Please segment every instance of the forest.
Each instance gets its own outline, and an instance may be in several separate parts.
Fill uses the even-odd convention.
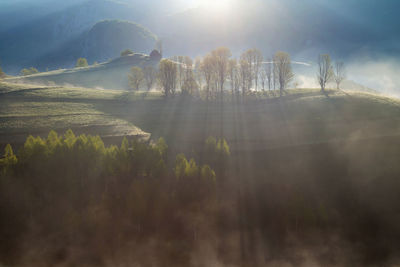
[[[303,147],[264,151],[248,154],[233,152],[224,138],[208,137],[199,148],[177,153],[161,138],[156,142],[147,143],[124,139],[120,146],[105,146],[99,136],[76,135],[69,129],[62,136],[52,130],[45,139],[30,136],[15,155],[10,145],[6,146],[1,165],[0,188],[0,261],[12,266],[99,266],[120,265],[215,266],[219,264],[229,265],[256,266],[268,263],[308,265],[310,261],[303,253],[308,250],[314,251],[311,258],[320,264],[365,266],[393,260],[392,256],[400,247],[399,236],[400,230],[391,217],[398,212],[399,167],[390,160],[398,158],[400,142],[366,146],[359,143],[341,149],[325,144]],[[372,150],[386,152],[387,161],[368,152]],[[383,179],[375,179],[376,173],[385,174]],[[361,159],[355,157],[360,153],[370,156]]]

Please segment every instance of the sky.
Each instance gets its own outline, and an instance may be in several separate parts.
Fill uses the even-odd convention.
[[[400,0],[113,0],[127,2],[133,5],[157,7],[165,10],[165,14],[170,15],[199,7],[207,12],[204,12],[205,20],[209,20],[209,15],[222,14],[232,11],[236,15],[246,11],[243,7],[253,5],[258,12],[268,20],[260,22],[265,24],[269,22],[280,23],[286,13],[295,18],[292,23],[293,34],[303,31],[302,24],[316,24],[311,26],[316,27],[315,33],[310,31],[314,40],[305,39],[301,42],[314,42],[319,41],[323,44],[331,45],[329,52],[335,54],[334,48],[339,47],[352,50],[352,54],[345,54],[352,77],[366,84],[371,87],[388,88],[392,91],[398,91],[400,96],[400,79],[396,77],[400,70],[399,64],[400,54],[400,20],[397,15],[400,8]],[[0,32],[3,27],[1,17],[5,18],[6,22],[11,20],[4,15],[15,17],[12,12],[19,9],[26,9],[26,14],[17,20],[15,24],[29,15],[49,12],[89,0],[0,0]],[[315,48],[307,45],[295,54],[295,60],[304,61]],[[32,13],[30,6],[45,5],[49,7]],[[248,28],[256,27],[258,22],[250,22],[246,16],[245,23],[249,22]],[[351,23],[355,30],[348,31],[347,23]],[[260,32],[256,32],[254,39],[260,38]],[[278,13],[275,9],[277,6],[283,7]],[[257,45],[262,44],[264,40],[258,40]],[[265,42],[271,37],[266,35]],[[325,24],[319,23],[325,18]],[[267,18],[275,16],[271,21]],[[304,37],[299,35],[297,39],[301,39]],[[220,23],[216,28],[221,28]],[[339,24],[343,21],[347,22],[343,24]]]

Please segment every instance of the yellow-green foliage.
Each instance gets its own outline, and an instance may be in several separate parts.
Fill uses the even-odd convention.
[[[207,165],[203,165],[202,167],[199,167],[196,162],[193,158],[188,161],[183,153],[176,156],[175,169],[175,175],[178,180],[185,177],[188,178],[201,178],[202,180],[206,182],[211,182],[209,181],[215,182],[216,178],[216,174],[215,173],[211,168],[211,167]]]
[[[1,166],[9,166],[17,164],[17,162],[30,166],[36,170],[48,168],[48,165],[60,165],[68,169],[84,170],[80,174],[90,176],[93,171],[110,175],[118,174],[135,175],[139,177],[161,177],[167,173],[167,168],[164,160],[168,147],[162,138],[154,146],[139,142],[135,140],[130,143],[127,138],[124,138],[120,147],[114,146],[106,147],[100,136],[84,135],[76,136],[72,130],[67,130],[64,135],[59,135],[54,131],[50,131],[47,138],[29,136],[20,151],[18,158],[14,155],[11,146],[7,144],[4,158],[0,160]],[[194,166],[192,162],[187,166]],[[187,173],[185,168],[183,173]]]
[[[230,154],[230,149],[225,139],[223,138],[218,140],[217,148],[217,152],[224,156],[229,156]]]
[[[175,172],[176,178],[180,179],[181,178],[185,177],[192,178],[197,177],[199,174],[199,168],[193,158],[188,161],[183,153],[176,156]]]
[[[156,144],[155,148],[159,151],[160,155],[161,155],[165,154],[168,148],[167,143],[166,145],[165,139],[161,137],[162,138],[159,138]]]
[[[125,50],[121,52],[121,57],[129,55],[134,54],[132,50],[128,49]]]
[[[5,76],[6,78],[6,75],[3,71],[1,67],[0,68],[0,79],[4,78]]]
[[[21,70],[20,74],[23,76],[25,76],[39,73],[39,72],[36,68],[32,67],[28,69],[25,68]]]
[[[189,164],[184,154],[180,154],[176,156],[175,171],[175,175],[177,179],[179,179],[185,176],[186,172],[186,170]]]
[[[229,156],[230,154],[230,150],[229,146],[227,142],[224,138],[221,138],[217,140],[215,137],[211,136],[207,138],[205,143],[206,145],[206,152],[212,154],[214,153],[215,154],[219,156]]]
[[[88,62],[87,62],[86,58],[79,58],[76,63],[76,67],[86,67],[88,66]]]
[[[215,172],[211,168],[209,165],[204,165],[201,169],[201,178],[207,182],[210,182],[215,183],[216,181],[216,176]]]
[[[6,168],[8,168],[16,164],[17,162],[17,158],[15,154],[14,156],[13,150],[10,144],[7,144],[5,148],[4,157],[3,159],[0,159],[0,166],[2,166]]]
[[[178,225],[184,225],[188,218],[180,219],[182,214],[196,212],[195,217],[208,215],[203,218],[211,218],[217,206],[217,189],[215,172],[208,166],[199,167],[194,159],[187,160],[183,154],[177,155],[175,167],[168,160],[168,147],[164,139],[160,138],[155,144],[151,144],[123,138],[120,148],[114,145],[106,147],[99,136],[83,135],[75,135],[71,129],[61,135],[52,130],[46,138],[29,136],[16,157],[10,145],[6,146],[4,157],[0,161],[0,218],[10,223],[0,225],[0,235],[3,246],[12,247],[21,236],[28,236],[20,242],[35,242],[36,239],[53,245],[53,237],[58,236],[72,240],[76,237],[84,237],[86,244],[94,244],[99,241],[103,244],[114,243],[116,235],[122,242],[135,241],[156,229],[163,229],[157,235],[163,236]],[[30,225],[35,225],[35,229],[30,230]],[[57,238],[55,242],[62,240]]]

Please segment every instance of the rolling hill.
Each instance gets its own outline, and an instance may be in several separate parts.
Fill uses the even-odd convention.
[[[84,33],[72,41],[68,42],[58,50],[38,59],[33,65],[44,68],[46,66],[51,69],[55,69],[59,67],[61,62],[63,67],[73,67],[77,58],[84,57],[90,62],[104,62],[119,57],[122,50],[129,49],[138,53],[150,53],[155,46],[157,37],[147,29],[135,23],[127,21],[111,20],[107,20],[96,23],[88,32]]]
[[[44,135],[50,129],[54,129],[60,132],[72,128],[75,132],[96,135],[101,135],[107,142],[118,142],[125,136],[145,139],[149,139],[149,134],[128,122],[101,111],[98,107],[105,103],[115,101],[122,101],[130,97],[128,93],[115,90],[108,90],[68,87],[26,85],[6,83],[0,82],[0,94],[1,98],[0,117],[0,142],[2,146],[7,143],[18,144],[24,141],[29,134],[36,135]]]
[[[148,65],[157,66],[158,60],[151,59],[150,56],[143,54],[135,54],[122,57],[119,57],[111,61],[82,68],[66,69],[40,73],[35,75],[7,78],[6,81],[16,83],[29,83],[51,85],[65,85],[82,87],[111,89],[126,90],[130,88],[128,80],[128,74],[131,67],[136,66],[144,67]]]
[[[118,129],[129,129],[128,125],[135,125],[155,138],[165,137],[170,145],[184,149],[203,144],[205,138],[210,135],[218,135],[222,124],[224,136],[230,144],[233,150],[245,150],[254,151],[295,146],[307,146],[317,144],[331,144],[336,147],[339,143],[357,142],[387,138],[397,138],[400,134],[400,101],[375,94],[352,91],[343,91],[331,90],[325,95],[316,89],[290,89],[282,99],[273,91],[258,96],[258,100],[249,98],[250,104],[225,104],[222,118],[219,107],[206,102],[179,98],[165,100],[161,98],[161,94],[155,92],[146,96],[141,93],[129,93],[125,91],[77,88],[54,86],[42,86],[1,83],[1,118],[0,129],[5,141],[15,135],[23,137],[29,134],[51,129],[64,129],[70,127],[91,132],[106,136],[115,131],[120,133]]]

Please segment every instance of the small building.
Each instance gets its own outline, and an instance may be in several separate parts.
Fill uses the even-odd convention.
[[[155,61],[159,61],[163,58],[162,57],[161,53],[157,50],[156,49],[154,50],[150,53],[150,59]]]

